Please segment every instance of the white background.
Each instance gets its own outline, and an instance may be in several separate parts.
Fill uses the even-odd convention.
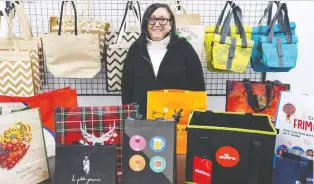
[[[291,91],[299,93],[305,93],[314,95],[314,45],[314,18],[313,14],[314,8],[314,1],[286,1],[288,6],[289,14],[290,21],[296,22],[296,34],[299,40],[298,47],[298,59],[296,68],[287,73],[267,73],[267,80],[279,80],[284,83],[287,83],[291,85]],[[78,101],[80,106],[107,105],[117,105],[121,104],[121,96],[78,96]],[[212,96],[208,98],[208,109],[213,110],[220,111],[224,111],[225,107],[225,97],[218,97]],[[3,20],[0,26],[0,36],[3,36],[5,33],[5,25]],[[0,9],[3,10],[4,6],[4,0],[0,4]]]

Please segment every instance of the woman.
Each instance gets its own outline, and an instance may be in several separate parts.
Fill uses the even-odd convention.
[[[203,71],[199,57],[189,42],[187,42],[185,38],[179,38],[176,34],[176,28],[174,16],[168,5],[157,3],[149,6],[143,16],[143,21],[141,27],[141,34],[139,38],[130,48],[127,56],[124,62],[121,85],[122,91],[122,104],[138,103],[139,107],[139,112],[146,119],[147,97],[147,92],[152,90],[165,89],[176,89],[202,91],[205,91],[205,85]]]

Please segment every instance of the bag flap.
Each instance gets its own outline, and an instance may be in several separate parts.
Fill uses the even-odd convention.
[[[215,27],[217,26],[206,26],[205,29],[205,33],[214,33]],[[250,26],[246,26],[248,25],[244,26],[243,27],[246,33],[252,33],[252,29],[254,29]],[[237,33],[237,27],[234,25],[229,26],[231,27],[231,33]],[[219,30],[218,28],[219,32],[220,32],[222,28],[222,26],[219,26]]]
[[[221,36],[222,35],[216,34],[215,33],[213,41],[216,42],[220,42]],[[247,40],[247,48],[252,48],[254,44],[254,41],[250,40]],[[236,39],[236,46],[238,47],[242,47],[242,40],[240,39]],[[231,45],[231,38],[233,37],[227,36],[226,39],[225,44]]]
[[[283,44],[287,44],[288,42],[288,41],[285,35],[279,35],[281,36],[277,36],[272,39],[272,44],[276,44],[277,40],[276,42],[276,38],[280,38],[281,43]],[[264,43],[269,43],[268,40],[268,36],[259,36],[259,42]],[[297,35],[292,35],[292,44],[294,44],[298,43],[298,39]]]
[[[278,24],[274,25],[274,33],[277,34],[281,32],[280,30],[280,26],[281,25]],[[259,34],[260,28],[258,25],[257,27],[253,27],[252,30],[252,34]],[[292,31],[293,34],[296,27],[296,23],[294,22],[290,22],[290,27]],[[264,25],[265,26],[261,26],[261,32],[262,34],[266,33],[266,32],[268,28],[268,26]]]

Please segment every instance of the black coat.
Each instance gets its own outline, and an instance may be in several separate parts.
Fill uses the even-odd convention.
[[[205,84],[202,66],[197,54],[190,43],[183,38],[180,38],[175,41],[167,51],[160,65],[157,76],[156,78],[154,72],[147,49],[146,44],[140,46],[139,42],[135,42],[130,48],[124,63],[121,85],[122,91],[122,104],[137,103],[140,107],[139,111],[146,119],[147,97],[147,91],[163,89],[176,89],[200,91],[205,91]]]

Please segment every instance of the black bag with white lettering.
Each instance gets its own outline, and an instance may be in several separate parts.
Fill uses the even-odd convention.
[[[192,182],[205,177],[200,175],[203,171],[204,167],[198,163],[211,161],[209,168],[206,172],[207,176],[211,178],[211,183],[216,184],[272,184],[272,176],[274,152],[275,140],[277,132],[270,120],[268,116],[264,115],[237,113],[218,113],[210,111],[194,111],[187,127],[188,140],[186,164],[186,182]]]
[[[56,147],[55,176],[55,184],[76,184],[80,183],[101,184],[117,184],[116,158],[116,147],[113,145],[98,145],[92,146],[70,145],[59,145]]]

